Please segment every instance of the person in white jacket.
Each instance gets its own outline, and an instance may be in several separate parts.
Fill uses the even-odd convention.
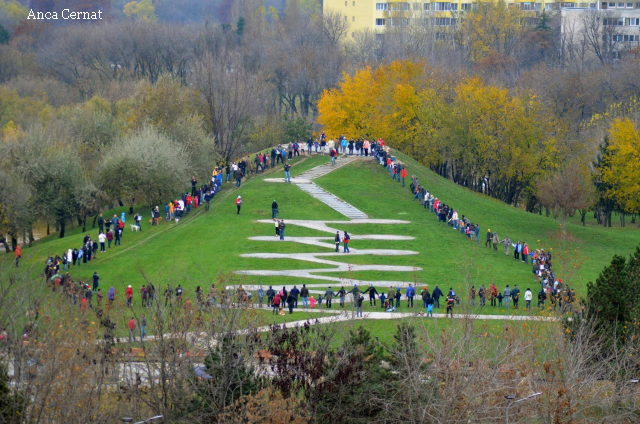
[[[73,253],[72,249],[68,249],[67,256],[67,262],[69,265],[73,263]]]
[[[100,246],[100,250],[101,252],[105,252],[106,251],[105,249],[106,235],[103,233],[105,232],[100,232],[98,238]]]
[[[531,309],[532,292],[528,287],[525,292],[524,299],[525,297],[526,309],[529,310]]]

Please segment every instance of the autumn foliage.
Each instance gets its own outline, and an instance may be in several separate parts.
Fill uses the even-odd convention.
[[[391,146],[412,156],[442,175],[460,184],[477,188],[483,179],[487,179],[491,195],[515,205],[534,182],[536,176],[555,166],[562,158],[563,153],[557,141],[563,134],[562,126],[550,116],[535,96],[488,84],[480,77],[449,73],[421,62],[405,61],[382,65],[377,69],[365,68],[359,70],[352,76],[346,74],[337,88],[325,91],[318,104],[319,115],[318,120],[332,137],[343,133],[348,137],[382,137]]]

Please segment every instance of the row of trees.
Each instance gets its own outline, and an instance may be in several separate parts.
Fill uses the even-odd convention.
[[[610,206],[602,213],[609,216],[614,209],[631,214],[639,212],[636,162],[640,151],[638,132],[633,122],[626,118],[610,119],[614,111],[606,115],[608,119],[596,119],[576,133],[566,120],[561,119],[531,91],[512,90],[492,84],[476,76],[461,73],[452,75],[448,70],[418,62],[404,61],[383,65],[374,70],[368,67],[357,71],[353,76],[346,74],[337,88],[325,91],[318,105],[320,113],[318,120],[333,136],[344,132],[347,136],[383,138],[393,146],[414,157],[446,178],[477,191],[482,191],[509,204],[520,205],[532,212],[546,206],[562,217],[563,228],[567,217],[580,210],[583,216],[594,203],[608,201]],[[606,146],[601,150],[598,146],[602,142],[603,124],[606,137]],[[600,184],[606,186],[601,190],[596,189]]]

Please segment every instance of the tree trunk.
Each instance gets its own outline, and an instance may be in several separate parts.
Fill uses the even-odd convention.
[[[135,202],[135,198],[132,198],[130,203],[129,210],[129,215],[132,215],[133,213],[133,207]]]
[[[83,233],[86,232],[86,216],[88,215],[84,214],[83,213],[82,220],[82,231]]]
[[[635,224],[636,220],[636,214],[634,214],[636,213],[632,214],[632,218],[631,223],[634,224]]]
[[[33,229],[30,225],[29,230],[29,241],[28,243],[29,247],[32,247],[32,244],[34,241]]]
[[[119,197],[118,199],[118,203],[120,207],[124,206],[124,205],[121,199]]]
[[[11,236],[12,250],[15,251],[15,250],[18,245],[18,241],[15,235],[16,234],[11,234]]]
[[[50,235],[50,227],[48,223],[46,229],[46,234],[47,236]]]
[[[586,218],[587,210],[585,209],[581,209],[580,211],[581,217],[581,221],[583,225],[583,227],[586,226]]]
[[[93,219],[92,226],[92,228],[95,228],[98,216],[100,215],[98,214],[96,214]]]
[[[65,234],[65,228],[66,224],[65,224],[64,220],[60,220],[62,221],[59,221],[60,229],[60,233],[59,238],[64,238]]]
[[[547,219],[548,218],[550,214],[550,211],[548,206],[545,206],[545,211]]]
[[[619,223],[621,228],[625,227],[625,214],[624,212],[620,212],[619,217]]]
[[[10,252],[10,248],[7,242],[6,237],[2,236],[0,240],[0,243],[2,243],[5,249],[5,252]]]

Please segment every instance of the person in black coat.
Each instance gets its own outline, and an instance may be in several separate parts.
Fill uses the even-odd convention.
[[[376,299],[375,295],[379,294],[378,293],[374,286],[371,284],[369,288],[368,288],[362,293],[364,294],[369,293],[370,307],[371,305],[376,306]]]
[[[272,219],[278,218],[277,217],[278,211],[278,205],[275,199],[274,200],[272,203]]]
[[[439,303],[439,299],[442,295],[443,297],[443,293],[437,285],[436,286],[432,294],[432,297],[434,301],[435,307],[438,308],[440,307]]]

